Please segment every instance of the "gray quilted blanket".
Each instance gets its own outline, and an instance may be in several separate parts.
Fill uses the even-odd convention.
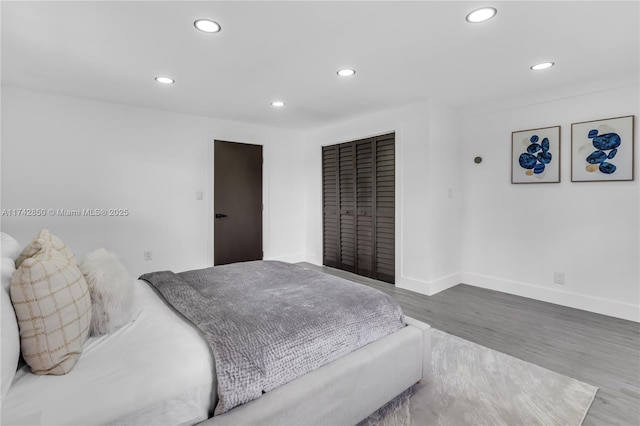
[[[145,274],[139,278],[152,284],[174,308],[195,324],[203,333],[212,350],[217,375],[218,401],[214,414],[221,414],[239,405],[250,401],[275,388],[402,328],[405,324],[401,308],[390,296],[369,287],[290,264],[274,261],[254,261],[178,273],[164,271]]]

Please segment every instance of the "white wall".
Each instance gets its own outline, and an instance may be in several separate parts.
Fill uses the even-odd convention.
[[[212,141],[216,139],[264,144],[265,258],[322,263],[321,146],[395,131],[397,156],[396,285],[429,295],[461,282],[640,322],[640,193],[638,169],[639,89],[636,77],[524,96],[460,111],[430,100],[354,119],[304,133],[92,101],[12,88],[2,90],[1,208],[128,208],[129,217],[1,217],[2,229],[26,244],[41,227],[47,227],[66,241],[81,257],[89,250],[104,246],[118,253],[134,275],[157,269],[187,270],[212,264]],[[636,180],[631,182],[575,183],[570,182],[570,123],[632,114],[636,116]],[[515,185],[510,184],[511,131],[561,125],[561,184]],[[554,271],[566,274],[563,287],[553,283]],[[143,250],[154,250],[153,261],[143,261]],[[485,158],[480,165],[472,163],[476,154]],[[196,200],[195,191],[204,191],[205,200]]]
[[[306,164],[308,191],[307,210],[308,225],[307,244],[307,261],[322,264],[322,243],[321,146],[334,144],[395,131],[396,139],[396,285],[426,294],[460,283],[460,238],[461,174],[459,158],[461,150],[457,130],[455,111],[447,106],[428,101],[361,117],[316,130],[307,135],[309,147]]]
[[[185,270],[212,265],[213,140],[218,139],[264,145],[264,240],[265,258],[301,260],[305,242],[302,198],[304,186],[299,178],[302,166],[297,148],[302,142],[303,134],[270,128],[47,94],[39,92],[2,87],[1,208],[87,209],[120,208],[130,210],[127,217],[1,217],[2,230],[13,235],[24,245],[44,226],[58,235],[82,258],[86,252],[99,247],[105,247],[119,254],[133,275],[158,269]],[[153,250],[154,260],[143,261],[144,250]],[[196,191],[203,191],[205,200],[196,200]]]
[[[458,111],[431,100],[342,122],[311,132],[307,137],[310,148],[306,157],[307,186],[307,260],[320,264],[322,260],[321,173],[320,146],[347,141],[396,130],[397,154],[397,213],[396,270],[398,286],[430,295],[460,282],[640,322],[640,218],[638,172],[633,182],[572,183],[570,177],[570,123],[635,114],[636,169],[638,165],[639,94],[637,75],[582,86],[560,88],[551,92],[531,94]],[[561,184],[511,185],[511,131],[561,125]],[[553,284],[554,271],[565,273],[565,285]],[[477,154],[485,159],[480,165],[472,161]]]
[[[464,159],[464,188],[463,279],[465,283],[636,321],[640,321],[639,171],[638,166],[639,93],[637,76],[630,78],[526,96],[462,111]],[[635,180],[630,182],[571,183],[571,123],[622,116],[635,115]],[[511,131],[561,125],[561,183],[517,185],[511,184]],[[554,272],[565,273],[565,285],[554,284]],[[478,154],[485,160],[477,166],[472,160]]]

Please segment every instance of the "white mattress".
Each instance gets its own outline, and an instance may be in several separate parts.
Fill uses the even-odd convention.
[[[90,339],[85,343],[81,357],[71,372],[63,376],[40,376],[31,374],[27,365],[18,371],[6,397],[2,402],[2,424],[57,425],[125,424],[166,425],[194,424],[208,418],[211,407],[214,367],[208,346],[195,329],[171,310],[144,281],[136,281],[135,286],[132,321],[111,335]]]

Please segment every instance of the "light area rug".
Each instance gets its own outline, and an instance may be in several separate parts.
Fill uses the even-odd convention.
[[[554,425],[562,426],[581,425],[597,392],[596,387],[432,328],[432,373],[429,379],[415,385],[359,424],[359,426],[424,426],[503,425],[507,426]]]

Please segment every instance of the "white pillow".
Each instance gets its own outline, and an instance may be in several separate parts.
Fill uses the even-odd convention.
[[[9,258],[0,258],[1,264],[0,269],[2,288],[5,292],[6,291],[8,295],[10,291],[11,279],[16,270],[15,262]]]
[[[80,269],[84,275],[89,288],[92,306],[91,335],[99,335],[111,333],[129,321],[131,317],[131,306],[133,294],[133,281],[127,270],[114,253],[102,248],[89,253],[81,264]]]
[[[20,254],[22,250],[21,245],[14,238],[7,234],[1,231],[0,236],[0,244],[1,258],[10,258],[15,262]]]
[[[1,362],[0,366],[1,372],[1,397],[5,397],[16,373],[20,354],[20,342],[18,325],[14,309],[10,299],[9,292],[12,277],[16,270],[14,260],[9,258],[2,258],[0,267],[1,271],[2,287],[0,291],[1,304],[0,307],[1,335],[2,337],[0,358]]]
[[[78,267],[49,244],[45,242],[37,254],[25,260],[14,274],[11,283],[11,298],[18,322],[22,355],[34,374],[67,374],[76,363],[81,354],[83,345],[88,336],[91,317],[91,301],[86,281]]]

